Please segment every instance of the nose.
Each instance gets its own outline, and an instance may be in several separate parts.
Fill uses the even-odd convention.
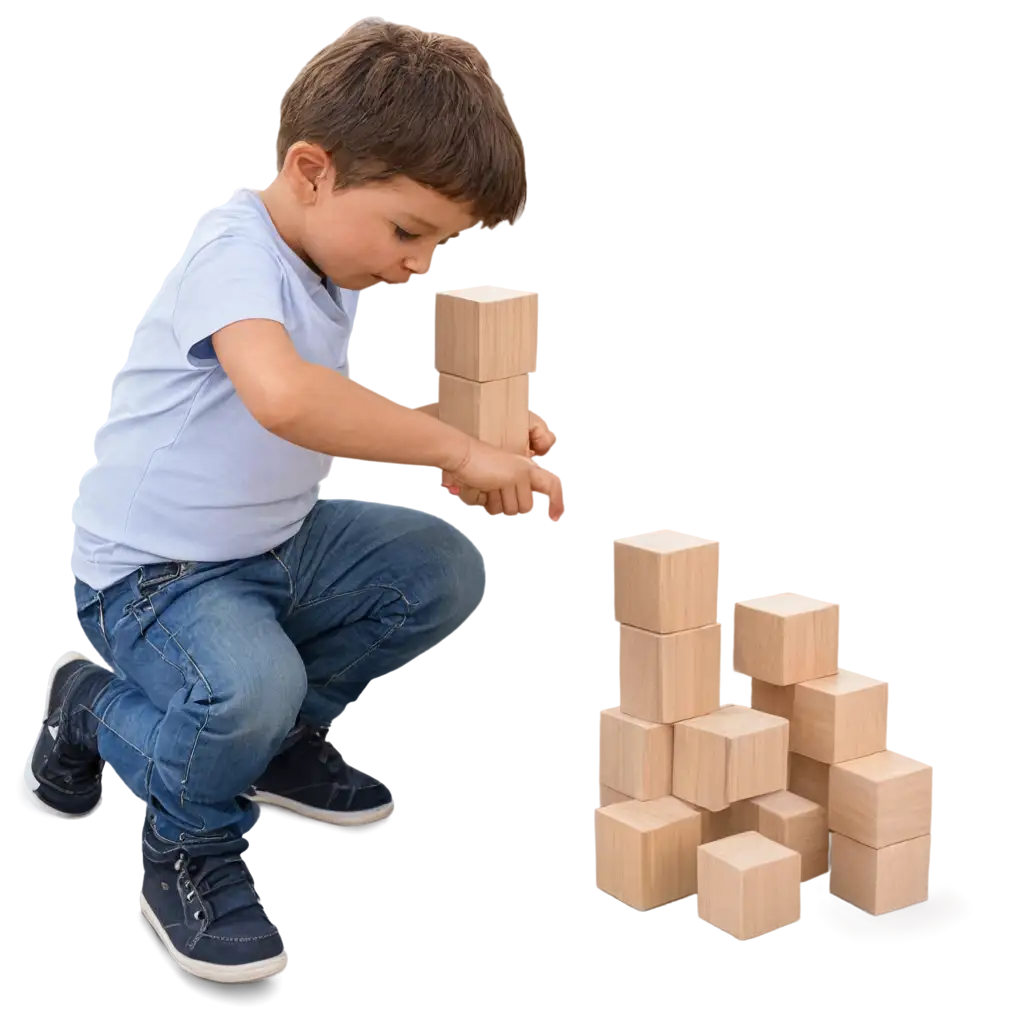
[[[425,274],[430,268],[433,251],[432,250],[425,253],[406,257],[403,263],[404,269],[411,274]]]

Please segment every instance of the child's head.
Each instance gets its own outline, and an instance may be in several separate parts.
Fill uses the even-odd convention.
[[[524,148],[486,61],[475,47],[459,39],[373,18],[358,22],[306,64],[283,98],[277,148],[278,177],[262,195],[283,236],[300,254],[341,287],[363,289],[383,279],[396,284],[428,269],[435,246],[481,222],[486,227],[517,220],[526,202]]]

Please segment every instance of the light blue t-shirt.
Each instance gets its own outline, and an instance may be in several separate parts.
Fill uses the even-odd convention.
[[[210,339],[214,332],[238,320],[257,318],[282,322],[301,358],[349,374],[348,347],[359,292],[339,288],[312,270],[283,242],[257,192],[243,188],[201,218],[180,262],[170,273],[137,328],[126,362],[114,379],[109,417],[95,437],[96,464],[85,473],[72,513],[75,529],[72,569],[76,577],[97,590],[110,585],[143,564],[175,560],[217,561],[248,557],[268,551],[295,534],[316,501],[333,457],[297,446],[265,430],[247,410],[218,361]]]

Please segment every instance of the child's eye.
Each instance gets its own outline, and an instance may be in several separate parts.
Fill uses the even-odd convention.
[[[397,225],[395,225],[395,235],[401,240],[408,240],[418,238],[419,236],[405,231]]]

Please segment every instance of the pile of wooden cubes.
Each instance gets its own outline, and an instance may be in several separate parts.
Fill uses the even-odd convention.
[[[717,618],[718,543],[668,530],[615,541],[615,616],[620,625],[620,705],[600,713],[600,806],[595,813],[597,885],[636,909],[646,910],[697,893],[698,916],[742,939],[757,936],[800,918],[800,883],[829,871],[829,838],[833,831],[831,892],[875,914],[926,899],[931,785],[930,768],[885,750],[887,684],[838,670],[838,606],[788,593],[736,605],[734,669],[752,677],[752,706],[720,705],[721,630]]]

